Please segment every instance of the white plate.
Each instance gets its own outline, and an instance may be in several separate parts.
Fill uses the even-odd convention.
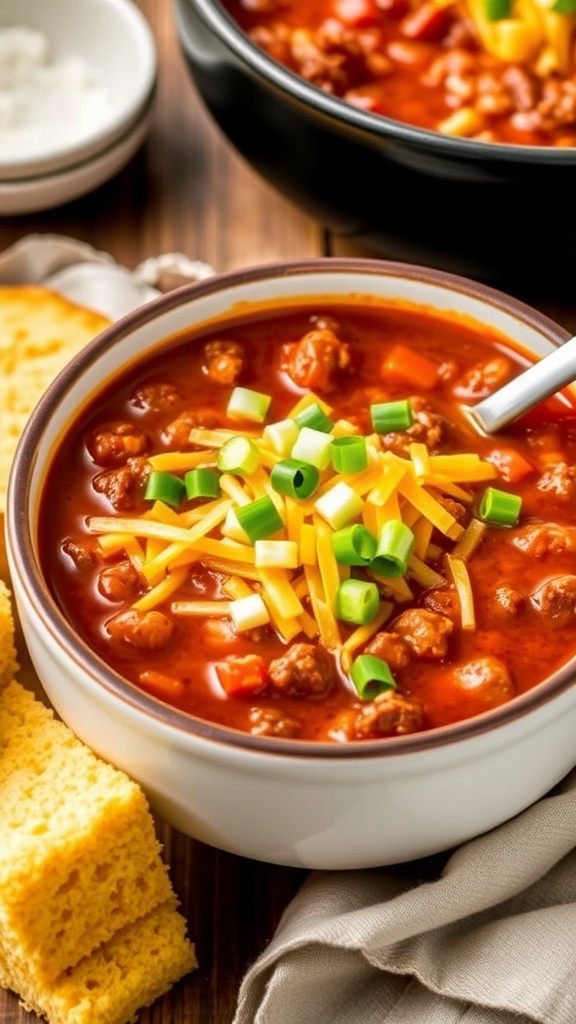
[[[118,141],[102,153],[70,169],[54,173],[13,182],[0,182],[0,215],[19,215],[49,209],[71,201],[91,191],[111,178],[123,168],[142,145],[150,129],[154,101],[151,101],[138,122]]]

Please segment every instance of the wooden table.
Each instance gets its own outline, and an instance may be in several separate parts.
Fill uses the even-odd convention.
[[[50,212],[0,220],[0,251],[31,232],[71,235],[109,253],[120,262],[131,268],[147,257],[174,250],[205,261],[220,271],[292,256],[331,255],[353,250],[297,210],[259,179],[228,146],[207,115],[188,78],[177,43],[171,0],[138,0],[155,34],[159,56],[159,89],[151,134],[143,149],[123,172],[92,195]],[[270,940],[281,913],[304,878],[302,871],[261,864],[220,852],[185,838],[159,821],[159,834],[197,951],[200,968],[139,1018],[143,1024],[170,1024],[231,1024],[239,982],[246,968]],[[576,331],[576,300],[557,295],[540,307],[568,328]],[[20,1009],[16,996],[0,991],[0,1024],[32,1024],[34,1017]]]

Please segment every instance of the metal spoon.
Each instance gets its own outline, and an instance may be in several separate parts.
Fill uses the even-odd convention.
[[[573,337],[476,405],[468,408],[467,412],[471,419],[487,434],[495,433],[544,400],[576,379],[576,337]]]

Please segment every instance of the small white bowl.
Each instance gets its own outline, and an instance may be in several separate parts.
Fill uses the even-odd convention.
[[[0,181],[0,216],[16,216],[49,209],[72,201],[92,191],[117,174],[129,161],[143,144],[149,132],[153,111],[153,99],[144,110],[139,120],[134,123],[126,133],[109,147],[78,165],[48,174],[17,181]]]
[[[424,733],[342,744],[258,737],[206,722],[161,703],[107,668],[78,636],[57,604],[42,571],[37,545],[40,500],[49,464],[68,424],[121,370],[157,351],[163,340],[217,322],[220,330],[236,312],[289,306],[311,297],[366,296],[415,304],[443,315],[447,310],[514,339],[516,345],[537,359],[567,340],[567,332],[542,315],[512,298],[464,279],[415,266],[367,260],[326,259],[267,265],[209,278],[155,299],[112,325],[77,356],[46,391],[29,420],[12,466],[6,516],[7,545],[12,585],[29,653],[49,698],[65,722],[102,757],[125,770],[143,786],[158,813],[179,830],[202,841],[246,857],[309,868],[342,869],[397,863],[452,847],[498,825],[526,808],[556,784],[576,764],[576,666],[572,658],[535,688],[484,714]]]
[[[157,77],[157,56],[154,38],[147,20],[132,0],[3,0],[0,9],[0,30],[22,28],[41,33],[48,41],[49,53],[44,71],[77,59],[103,95],[103,104],[98,116],[91,115],[91,123],[81,123],[76,134],[41,132],[37,149],[34,138],[28,138],[20,153],[12,136],[10,149],[0,146],[0,181],[36,178],[78,165],[107,150],[141,120],[153,94]],[[61,117],[66,118],[68,111],[64,109]]]

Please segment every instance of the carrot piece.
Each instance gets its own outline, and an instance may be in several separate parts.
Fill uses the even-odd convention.
[[[184,682],[180,679],[169,676],[161,672],[154,670],[147,670],[140,673],[139,680],[142,687],[156,697],[169,702],[181,696],[185,690]]]
[[[261,656],[252,654],[241,657],[232,657],[223,661],[213,663],[219,681],[227,696],[232,698],[243,697],[252,697],[262,692],[267,684],[267,670],[265,661]]]
[[[514,449],[510,448],[502,448],[500,449],[495,449],[486,455],[486,459],[495,465],[504,481],[513,483],[519,481],[536,470],[534,467],[521,453]]]
[[[431,359],[402,344],[396,344],[385,356],[381,365],[381,376],[385,378],[388,374],[408,380],[412,386],[430,389],[436,385],[438,377],[438,365]]]

